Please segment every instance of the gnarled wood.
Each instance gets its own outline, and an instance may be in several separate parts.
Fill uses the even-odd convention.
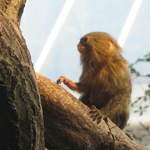
[[[102,117],[100,122],[98,124],[98,120],[93,121],[93,117],[91,117],[91,110],[85,105],[70,94],[64,89],[60,86],[53,82],[47,78],[39,74],[36,74],[41,98],[44,115],[45,129],[45,133],[46,147],[50,150],[89,150],[145,150],[137,145],[122,131],[113,123],[108,119]]]
[[[26,0],[0,0],[0,10],[7,14],[15,23],[19,24],[20,22],[21,17],[22,15]]]
[[[33,68],[30,55],[26,46],[25,40],[24,40],[18,27],[10,18],[0,11],[0,140],[1,138],[0,145],[0,150],[44,150],[43,119],[41,105],[40,101]]]

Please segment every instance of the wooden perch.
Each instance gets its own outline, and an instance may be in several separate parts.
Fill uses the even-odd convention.
[[[109,119],[107,120],[103,119],[103,116],[99,123],[91,117],[91,110],[85,105],[69,93],[63,88],[47,78],[37,73],[37,80],[41,97],[42,104],[44,116],[45,130],[45,135],[46,147],[50,150],[108,150],[145,150],[136,144],[121,130],[113,123]]]

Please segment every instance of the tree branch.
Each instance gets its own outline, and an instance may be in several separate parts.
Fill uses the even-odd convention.
[[[85,105],[80,101],[74,97],[64,89],[60,86],[53,82],[47,78],[39,74],[36,74],[40,93],[41,97],[42,105],[44,114],[45,132],[46,147],[50,150],[52,149],[55,150],[96,150],[100,149],[105,150],[145,150],[137,145],[121,130],[113,123],[108,119],[102,117],[100,122],[97,120],[93,121],[93,119],[91,116],[91,110]]]

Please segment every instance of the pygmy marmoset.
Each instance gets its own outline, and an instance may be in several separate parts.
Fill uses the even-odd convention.
[[[112,121],[122,129],[124,128],[127,122],[129,115],[129,108],[131,92],[131,84],[130,75],[127,62],[126,61],[121,54],[121,49],[116,40],[107,33],[103,32],[94,32],[87,34],[81,38],[77,48],[80,53],[81,57],[82,68],[83,67],[79,82],[77,83],[72,82],[71,80],[63,76],[60,77],[58,81],[62,82],[70,88],[70,89],[78,91],[81,95],[81,101],[90,107],[92,105],[96,106],[96,108],[100,109],[102,113],[109,117]]]

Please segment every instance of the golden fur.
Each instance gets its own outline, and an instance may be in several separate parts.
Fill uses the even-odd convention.
[[[85,50],[81,54],[81,61],[83,68],[79,83],[77,83],[78,87],[78,90],[81,94],[81,99],[86,105],[90,106],[94,105],[110,118],[113,122],[117,124],[120,128],[124,128],[128,119],[129,113],[129,108],[131,92],[131,86],[130,75],[127,62],[121,55],[121,48],[117,43],[109,34],[102,32],[94,32],[86,35],[81,39],[79,45],[85,46]]]

